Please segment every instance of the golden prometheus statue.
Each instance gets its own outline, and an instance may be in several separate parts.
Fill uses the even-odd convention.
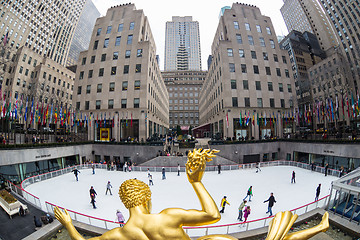
[[[123,182],[119,189],[119,196],[125,206],[130,211],[130,216],[125,225],[111,230],[98,237],[90,238],[96,240],[120,240],[124,239],[145,240],[153,240],[190,239],[183,229],[182,226],[197,226],[211,224],[219,221],[221,217],[218,209],[214,201],[201,182],[207,162],[211,161],[215,153],[220,152],[217,150],[203,149],[195,149],[189,152],[186,167],[186,173],[189,181],[197,195],[201,204],[201,210],[197,210],[193,209],[187,210],[179,208],[167,208],[156,214],[151,214],[151,192],[149,186],[143,182],[137,179],[130,179]],[[326,212],[321,223],[313,228],[290,234],[287,234],[297,217],[290,212],[279,212],[270,223],[267,240],[278,240],[282,239],[291,240],[300,239],[302,240],[307,239],[322,231],[326,231],[328,227],[328,216]],[[64,213],[57,206],[54,210],[55,216],[68,231],[72,240],[82,240],[84,239],[73,226],[71,218],[66,209]],[[223,235],[207,235],[198,239],[206,240],[238,239],[231,236]]]

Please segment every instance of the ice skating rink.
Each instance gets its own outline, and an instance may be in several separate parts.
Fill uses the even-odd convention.
[[[221,219],[216,225],[232,223],[237,223],[238,207],[245,195],[249,186],[253,186],[253,194],[252,201],[247,203],[251,208],[251,213],[248,220],[253,220],[269,216],[266,214],[268,203],[262,203],[269,198],[272,191],[276,200],[273,210],[274,215],[280,211],[290,210],[314,201],[316,188],[321,183],[321,191],[320,198],[330,193],[331,182],[337,178],[299,168],[286,166],[260,168],[261,172],[256,173],[256,169],[224,171],[219,174],[215,172],[205,172],[202,182],[213,198],[220,209],[220,203],[223,196],[227,196],[227,200],[231,205],[226,207]],[[92,169],[80,171],[78,183],[72,173],[70,173],[30,185],[25,189],[29,192],[40,198],[43,208],[46,201],[80,213],[113,221],[116,219],[116,210],[120,209],[127,220],[129,217],[129,213],[122,203],[118,195],[118,189],[123,181],[132,178],[136,178],[148,183],[147,172],[130,172],[99,170],[93,176]],[[177,173],[166,173],[166,180],[162,180],[161,172],[152,172],[154,185],[150,187],[152,194],[152,213],[159,213],[163,208],[176,207],[187,209],[200,209],[200,205],[197,197],[188,181],[185,173],[181,171],[181,176],[177,176]],[[97,209],[93,209],[90,200],[89,190],[92,185],[97,192],[96,203]],[[105,195],[107,181],[112,183],[112,195]],[[296,172],[296,184],[291,184],[292,170]]]

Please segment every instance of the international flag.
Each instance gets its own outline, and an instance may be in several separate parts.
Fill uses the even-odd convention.
[[[241,127],[242,125],[242,115],[240,110],[240,116],[239,121]]]

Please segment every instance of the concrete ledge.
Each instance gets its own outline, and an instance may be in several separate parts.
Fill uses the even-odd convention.
[[[57,220],[53,220],[55,221],[46,225],[45,225],[35,232],[31,234],[25,238],[22,239],[24,240],[42,239],[46,239],[48,238],[59,229],[61,228],[61,224]],[[35,226],[34,227],[35,229]]]

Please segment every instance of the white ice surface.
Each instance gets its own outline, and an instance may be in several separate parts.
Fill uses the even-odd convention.
[[[321,183],[321,191],[320,198],[330,193],[331,182],[337,178],[295,167],[283,166],[276,167],[265,167],[257,174],[255,169],[224,171],[219,174],[215,172],[205,172],[202,182],[219,207],[222,197],[226,195],[230,206],[227,205],[221,219],[216,225],[232,223],[237,222],[238,208],[250,185],[254,186],[252,202],[248,202],[251,208],[251,213],[248,220],[253,220],[269,216],[266,214],[268,203],[262,203],[270,196],[270,192],[274,193],[276,202],[273,208],[273,214],[281,211],[290,210],[314,201],[316,188]],[[72,172],[64,175],[30,185],[26,190],[40,198],[43,208],[46,201],[80,213],[114,221],[116,217],[116,210],[120,209],[127,220],[129,217],[129,213],[122,203],[117,193],[119,187],[125,179],[136,178],[148,183],[147,172],[130,172],[99,170],[93,176],[92,169],[81,170],[78,183]],[[154,185],[151,186],[152,196],[152,212],[157,213],[165,208],[178,207],[186,209],[200,209],[200,205],[196,195],[187,179],[185,173],[181,171],[181,176],[177,176],[177,173],[166,173],[166,180],[161,180],[161,172],[152,172]],[[97,209],[93,209],[90,203],[89,190],[92,185],[97,192],[96,203]],[[105,195],[107,181],[111,181],[113,195]],[[291,176],[293,169],[296,173],[296,184],[290,184]]]

